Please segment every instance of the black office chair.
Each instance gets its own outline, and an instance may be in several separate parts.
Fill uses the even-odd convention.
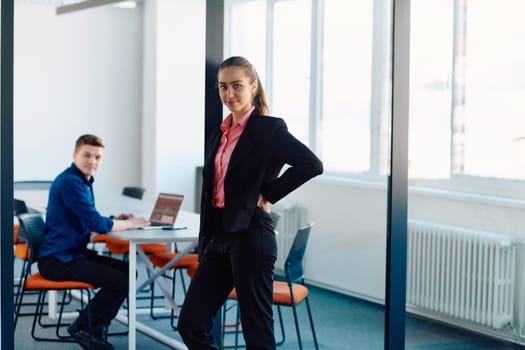
[[[138,186],[127,186],[123,188],[122,194],[133,198],[142,199],[143,195],[146,190],[145,188]]]

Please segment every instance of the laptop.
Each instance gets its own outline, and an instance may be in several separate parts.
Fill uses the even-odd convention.
[[[144,230],[161,229],[174,229],[174,225],[182,203],[184,196],[179,194],[159,193],[150,217],[150,225],[140,228]]]

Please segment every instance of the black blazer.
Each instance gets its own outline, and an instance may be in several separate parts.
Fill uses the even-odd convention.
[[[259,115],[253,112],[231,156],[224,183],[225,203],[222,232],[233,232],[248,229],[256,208],[259,194],[263,195],[270,203],[275,203],[303,184],[307,181],[323,172],[323,166],[319,158],[302,143],[289,133],[283,119]],[[203,175],[201,203],[201,221],[199,239],[199,249],[202,253],[210,235],[209,221],[206,214],[211,207],[212,203],[214,175],[214,160],[223,132],[218,128],[211,136],[208,141],[203,170]],[[279,176],[281,170],[285,164],[291,165]]]

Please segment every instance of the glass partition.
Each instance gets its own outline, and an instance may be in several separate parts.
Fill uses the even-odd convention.
[[[508,349],[509,343],[525,344],[524,309],[523,244],[525,217],[525,188],[524,177],[525,141],[521,139],[525,134],[523,97],[525,93],[525,50],[519,39],[525,35],[525,26],[519,18],[525,9],[523,1],[412,0],[411,19],[410,124],[407,283],[407,348],[475,348]],[[438,331],[426,334],[420,329],[436,322]]]

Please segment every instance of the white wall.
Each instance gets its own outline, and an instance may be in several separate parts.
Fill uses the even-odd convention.
[[[147,188],[146,199],[153,200],[158,192],[177,192],[185,195],[184,209],[194,209],[194,191],[195,167],[202,164],[204,128],[204,72],[205,0],[150,0],[138,3],[137,9],[124,9],[105,6],[59,16],[55,15],[55,6],[21,3],[15,7],[15,180],[40,179],[52,179],[70,163],[75,139],[82,133],[96,133],[106,141],[105,163],[96,176],[95,191],[119,190],[125,185],[142,185]]]
[[[151,200],[159,192],[172,192],[185,194],[183,209],[194,210],[194,192],[195,168],[202,164],[204,145],[204,114],[205,28],[205,0],[158,0],[144,2],[145,9],[144,70],[149,75],[144,77],[144,97],[143,130],[144,140],[143,149],[144,155],[153,155],[155,160],[145,157],[144,182]]]
[[[141,58],[142,38],[142,10],[119,9],[107,6],[60,16],[55,15],[55,6],[37,4],[17,3],[15,7],[14,52],[14,180],[41,179],[52,179],[71,162],[74,143],[79,134],[96,133],[106,141],[105,162],[96,177],[96,191],[120,189],[125,185],[141,184],[141,120],[142,62]]]

